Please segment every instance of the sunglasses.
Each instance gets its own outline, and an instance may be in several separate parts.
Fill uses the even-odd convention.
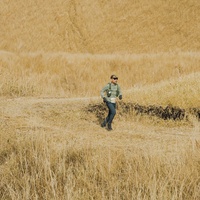
[[[113,78],[114,80],[118,80],[118,78]]]

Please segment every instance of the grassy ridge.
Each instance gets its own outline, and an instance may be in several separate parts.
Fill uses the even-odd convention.
[[[42,53],[16,54],[5,52],[0,52],[1,74],[1,95],[6,96],[13,96],[17,97],[22,96],[57,97],[84,97],[99,96],[100,90],[109,80],[110,75],[114,73],[119,76],[119,83],[123,89],[126,99],[137,102],[146,104],[171,104],[186,107],[194,107],[199,105],[198,95],[199,91],[199,73],[200,57],[198,53],[183,53],[179,52],[175,53],[155,54],[127,55],[104,55],[53,53]]]
[[[198,72],[199,73],[189,74],[189,75],[167,81],[160,82],[157,84],[140,88],[135,88],[129,91],[129,100],[134,99],[134,101],[144,105],[150,105],[152,104],[165,106],[168,105],[178,106],[182,108],[200,107],[199,106],[200,102],[199,100],[199,96],[200,88],[198,80],[200,77],[200,73]]]
[[[8,51],[21,52],[33,52],[42,50],[46,52],[53,51],[55,52],[60,51],[75,53],[91,53],[95,54],[100,53],[108,54],[113,53],[150,53],[167,52],[176,50],[183,51],[199,51],[200,38],[199,34],[200,30],[199,24],[200,18],[200,4],[198,0],[178,1],[173,1],[153,0],[150,2],[146,0],[139,1],[125,0],[123,2],[114,0],[109,1],[95,0],[82,0],[81,2],[76,0],[61,0],[51,1],[47,0],[41,1],[20,0],[16,2],[0,1],[0,11],[1,15],[0,22],[0,36],[1,34],[0,48]]]

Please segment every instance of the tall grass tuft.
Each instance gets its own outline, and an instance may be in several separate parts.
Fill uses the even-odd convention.
[[[175,155],[167,156],[162,153],[153,155],[144,150],[139,149],[135,147],[128,151],[124,148],[119,149],[112,146],[108,147],[100,148],[85,144],[78,146],[74,145],[68,140],[63,138],[62,142],[58,143],[44,132],[39,131],[35,134],[31,134],[21,135],[17,137],[14,133],[12,141],[5,140],[5,134],[1,131],[1,138],[4,137],[3,145],[0,150],[1,171],[0,176],[1,179],[0,190],[1,199],[71,199],[167,199],[199,199],[199,178],[200,174],[199,165],[199,148],[195,147],[192,151],[191,146]]]

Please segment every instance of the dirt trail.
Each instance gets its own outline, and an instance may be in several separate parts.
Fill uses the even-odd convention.
[[[109,132],[99,126],[96,116],[92,113],[86,113],[84,109],[91,103],[97,103],[101,102],[100,97],[80,98],[27,98],[14,98],[10,99],[2,98],[0,100],[0,112],[1,130],[8,134],[10,132],[14,132],[20,135],[27,134],[46,134],[50,137],[54,138],[55,142],[63,142],[60,140],[70,140],[72,144],[78,146],[89,145],[100,148],[104,147],[121,149],[123,147],[128,152],[135,148],[140,149],[149,153],[159,155],[163,153],[172,154],[174,155],[182,153],[187,146],[193,146],[200,141],[199,127],[199,123],[193,124],[193,126],[183,126],[173,125],[168,126],[167,122],[160,121],[159,124],[151,124],[150,122],[137,117],[129,118],[121,116],[117,114],[113,124],[114,130]]]
[[[19,97],[17,98],[1,98],[0,101],[5,101],[5,100],[9,101],[24,102],[22,101],[27,102],[35,103],[42,102],[59,102],[76,101],[83,101],[96,100],[101,98],[99,97],[81,97],[73,98],[59,97],[55,98],[49,97],[39,97],[41,98],[33,97]]]

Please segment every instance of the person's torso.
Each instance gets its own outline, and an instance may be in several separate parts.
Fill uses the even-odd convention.
[[[108,97],[107,95],[107,100],[112,103],[116,103],[116,99],[119,93],[118,89],[119,89],[117,84],[110,83],[109,85],[108,83],[109,89],[108,89],[110,92],[110,96]]]

